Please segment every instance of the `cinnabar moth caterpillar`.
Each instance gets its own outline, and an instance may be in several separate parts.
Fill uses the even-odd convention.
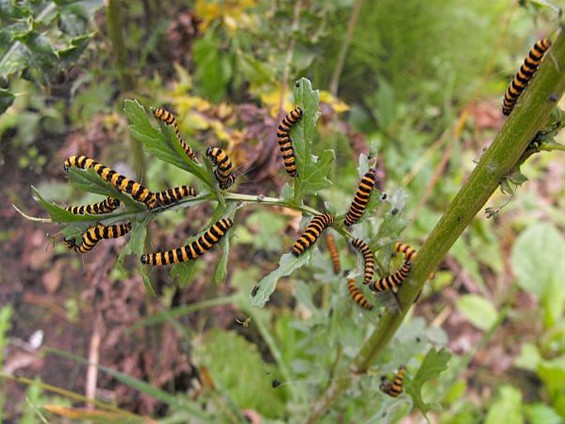
[[[394,251],[403,254],[406,260],[411,261],[417,256],[417,253],[415,249],[409,245],[401,242],[397,241],[394,246]],[[431,272],[428,276],[428,280],[431,280],[435,278],[435,273]]]
[[[176,118],[172,113],[163,108],[159,108],[153,109],[152,107],[152,111],[155,117],[163,122],[168,125],[172,125],[177,139],[182,148],[189,158],[196,161],[196,157],[190,146],[188,146],[181,136]]]
[[[369,201],[370,195],[375,183],[375,169],[370,169],[364,176],[360,182],[359,186],[353,200],[349,210],[344,220],[344,225],[348,227],[356,223],[362,216]]]
[[[290,131],[295,124],[302,118],[303,112],[300,107],[296,107],[285,116],[277,128],[277,138],[285,169],[288,174],[293,177],[297,176],[296,160],[292,138],[290,136]]]
[[[369,302],[360,290],[356,286],[355,282],[355,278],[348,278],[347,283],[349,292],[353,300],[360,306],[365,309],[369,310],[373,310],[373,305],[369,303]]]
[[[100,202],[86,205],[78,206],[67,207],[66,210],[74,214],[80,215],[89,214],[105,214],[111,212],[120,206],[120,202],[117,198],[107,197],[106,199]]]
[[[93,168],[97,174],[101,177],[101,179],[113,185],[118,191],[128,193],[136,200],[145,204],[150,210],[157,206],[154,194],[142,185],[128,178],[105,166],[93,159],[81,155],[79,156],[72,156],[66,159],[64,163],[64,170],[66,171],[71,167],[76,167],[81,169],[85,169]]]
[[[362,253],[364,260],[364,275],[363,284],[369,284],[373,277],[375,267],[375,263],[374,259],[373,254],[368,245],[362,240],[358,239],[354,239],[352,242],[352,246]]]
[[[397,286],[403,282],[405,278],[409,275],[411,268],[411,261],[405,260],[403,264],[399,270],[392,274],[370,283],[369,288],[375,292],[379,292],[391,289]]]
[[[194,188],[186,185],[175,187],[163,191],[154,193],[157,201],[159,205],[164,206],[170,205],[179,201],[183,198],[189,196],[196,196],[196,192]]]
[[[403,391],[403,382],[406,372],[406,366],[402,365],[399,368],[392,381],[383,381],[380,386],[380,390],[392,397],[396,397],[400,395]]]
[[[132,229],[132,225],[129,221],[128,223],[107,226],[102,224],[90,227],[82,234],[82,245],[76,245],[73,239],[63,239],[68,248],[74,250],[78,253],[85,253],[94,248],[98,241],[105,239],[111,239],[120,237],[128,233]]]
[[[545,53],[551,47],[551,41],[548,39],[543,39],[536,42],[526,58],[520,69],[512,81],[505,94],[503,102],[502,111],[504,115],[510,115],[519,97],[526,87],[537,69]]]
[[[340,270],[340,259],[339,252],[337,249],[335,242],[334,236],[331,234],[327,234],[326,236],[326,240],[328,249],[332,263],[334,274],[339,274]]]
[[[325,229],[333,224],[335,218],[331,215],[326,213],[315,216],[308,225],[303,235],[298,239],[296,241],[292,249],[293,256],[298,256],[313,245]]]
[[[252,289],[250,295],[251,293],[251,297],[255,297],[256,296],[258,292],[260,287],[259,285],[255,285]]]
[[[233,165],[231,161],[225,152],[221,148],[215,147],[210,147],[206,150],[206,154],[212,162],[216,167],[214,173],[221,189],[226,189],[230,187],[234,182],[235,178],[232,173]]]
[[[148,264],[154,266],[163,266],[195,259],[207,252],[214,244],[218,243],[225,234],[228,229],[232,227],[233,223],[232,219],[228,218],[222,218],[210,227],[205,233],[192,243],[175,249],[142,255],[140,260],[144,264]]]

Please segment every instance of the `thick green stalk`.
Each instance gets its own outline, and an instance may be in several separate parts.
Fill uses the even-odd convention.
[[[352,379],[347,377],[348,372],[364,373],[382,352],[401,324],[408,310],[421,290],[429,273],[436,269],[440,262],[461,234],[495,191],[504,177],[510,174],[536,133],[546,122],[552,110],[565,91],[565,32],[562,31],[526,90],[521,96],[518,104],[492,144],[484,154],[466,183],[459,192],[422,247],[414,260],[409,284],[404,284],[399,292],[400,310],[385,314],[372,334],[361,348],[351,367],[351,371],[344,372],[343,378],[337,378],[315,404],[307,423],[317,422],[331,406],[336,398],[342,395],[349,386]]]

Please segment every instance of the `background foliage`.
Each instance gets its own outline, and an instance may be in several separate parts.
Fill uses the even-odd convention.
[[[0,131],[5,224],[0,235],[6,246],[0,266],[0,297],[9,305],[0,312],[0,347],[9,347],[4,355],[0,404],[4,419],[40,422],[43,417],[71,417],[93,421],[161,419],[165,422],[241,421],[244,415],[293,422],[304,420],[331,381],[348,365],[385,310],[397,307],[389,293],[369,299],[378,306],[371,312],[362,311],[349,299],[343,275],[334,275],[323,241],[292,266],[283,256],[280,266],[287,276],[278,280],[276,266],[303,226],[300,207],[344,214],[370,155],[377,160],[388,201],[375,201],[371,218],[355,227],[354,234],[368,240],[385,272],[396,268],[390,243],[399,238],[417,247],[431,230],[503,122],[498,107],[507,84],[536,38],[552,35],[559,27],[556,12],[542,2],[496,2],[418,1],[342,1],[320,6],[305,2],[197,1],[188,4],[110,1],[103,9],[100,1],[0,2]],[[366,375],[351,375],[352,387],[324,418],[324,422],[412,422],[424,416],[436,423],[507,422],[560,423],[565,417],[563,300],[565,275],[563,157],[558,153],[536,155],[521,168],[527,180],[494,219],[479,215],[444,260],[435,280],[427,285],[414,311]],[[140,179],[154,191],[183,183],[197,186],[202,196],[151,218],[133,202],[113,217],[136,221],[128,246],[101,246],[81,259],[65,250],[60,237],[79,233],[87,223],[50,203],[82,204],[115,192],[91,172],[71,171],[68,185],[60,171],[63,158],[82,153]],[[176,111],[183,136],[197,152],[216,144],[227,149],[238,167],[239,185],[223,197],[216,192],[208,162],[198,168],[179,154],[170,128],[155,124],[147,108],[164,104]],[[237,214],[231,240],[200,260],[147,274],[137,263],[141,253],[188,242],[218,217]],[[287,185],[273,133],[280,116],[298,102],[307,110],[295,138],[312,170],[323,169],[316,182]],[[23,220],[10,209],[11,202],[35,217],[45,212],[30,200],[33,194],[55,222],[73,222],[65,228],[50,226],[55,243],[45,251],[45,229]],[[85,412],[86,362],[91,361],[95,337],[100,338],[97,387],[102,388],[93,412]],[[402,364],[409,366],[405,394],[393,400],[378,391],[382,375],[390,375]],[[342,237],[336,237],[344,270],[359,271],[361,265]],[[198,393],[197,369],[207,365],[218,387]],[[235,212],[236,203],[259,195],[282,198],[291,209],[267,202],[247,203]],[[45,333],[46,346],[38,350],[28,342],[37,328]],[[489,203],[495,210],[509,199],[500,192]],[[249,293],[261,280],[259,295],[251,300]],[[67,370],[77,381],[60,380]],[[348,45],[342,63],[337,52]],[[74,334],[78,344],[60,334]]]

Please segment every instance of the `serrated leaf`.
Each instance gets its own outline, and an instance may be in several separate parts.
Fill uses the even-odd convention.
[[[173,130],[163,125],[163,131],[158,130],[151,125],[144,107],[140,103],[135,100],[125,100],[124,105],[124,110],[130,125],[130,131],[133,137],[140,141],[151,155],[188,172],[193,174],[213,190],[215,186],[215,181],[207,169],[189,158],[175,138]]]
[[[35,201],[47,211],[51,219],[55,222],[63,223],[68,222],[75,222],[99,220],[101,216],[85,215],[79,215],[73,214],[62,207],[55,204],[44,199],[39,192],[35,186],[31,186],[32,192],[33,197]]]
[[[5,89],[0,88],[0,115],[1,115],[12,105],[15,98],[15,97],[12,93]]]
[[[61,60],[61,64],[66,66],[70,64],[79,59],[82,54],[87,46],[94,34],[95,33],[81,36],[72,39],[70,44],[68,47],[58,50],[57,53]]]
[[[452,355],[447,350],[442,348],[437,352],[435,348],[431,348],[426,355],[418,371],[412,380],[406,384],[406,392],[412,397],[415,407],[419,409],[424,414],[431,409],[435,409],[436,405],[430,404],[423,401],[422,394],[422,386],[428,381],[439,376],[444,371],[447,369],[447,365]]]
[[[257,283],[258,289],[255,296],[250,296],[250,302],[253,307],[263,307],[268,300],[270,296],[274,291],[277,283],[280,278],[290,275],[292,272],[310,262],[315,247],[309,249],[304,253],[298,257],[296,257],[291,253],[282,254],[278,267]]]
[[[498,314],[492,303],[483,297],[472,294],[460,296],[457,300],[456,305],[457,309],[476,327],[484,331],[488,330],[496,322]]]
[[[206,334],[206,342],[204,346],[205,351],[202,355],[202,362],[207,365],[220,391],[225,390],[241,409],[254,409],[265,417],[274,418],[282,418],[286,411],[284,401],[286,393],[284,389],[273,389],[271,385],[271,377],[267,376],[264,371],[265,366],[262,358],[255,345],[247,341],[241,336],[232,331],[211,331]],[[225,354],[229,352],[231,362],[238,365],[235,367],[225,367]]]
[[[302,202],[303,197],[307,194],[315,193],[323,189],[330,187],[332,183],[327,177],[331,170],[331,166],[335,156],[333,150],[326,150],[321,153],[319,158],[312,154],[312,148],[316,135],[316,123],[319,116],[318,108],[319,106],[319,90],[312,90],[311,82],[307,78],[303,78],[296,82],[294,93],[295,103],[301,106],[304,112],[302,119],[292,128],[291,133],[295,150],[297,169],[298,175],[295,179],[294,190],[294,202],[298,204]]]

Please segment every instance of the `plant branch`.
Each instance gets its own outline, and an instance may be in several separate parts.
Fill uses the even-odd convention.
[[[410,279],[399,290],[400,309],[384,315],[371,335],[361,348],[352,365],[352,372],[364,373],[382,352],[401,324],[410,307],[423,287],[427,277],[437,266],[464,230],[498,187],[501,180],[512,172],[537,131],[545,124],[552,110],[565,91],[565,72],[557,65],[565,63],[565,32],[562,31],[549,52],[505,124],[492,144],[484,154],[466,183],[461,189],[420,250],[414,261]],[[336,399],[348,388],[352,379],[344,380],[337,378],[314,405],[306,422],[311,423],[318,422],[328,410]]]

